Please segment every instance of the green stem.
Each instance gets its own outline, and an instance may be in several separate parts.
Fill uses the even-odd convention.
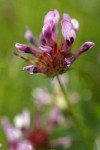
[[[91,145],[92,142],[90,141],[91,137],[90,139],[90,134],[88,133],[87,128],[85,125],[80,119],[78,115],[74,109],[73,108],[72,103],[71,105],[70,100],[64,87],[60,80],[59,76],[57,76],[57,79],[63,94],[66,100],[68,108],[68,110],[72,118],[76,125],[76,126],[80,133],[86,146],[87,146],[87,150],[92,150],[92,143]]]

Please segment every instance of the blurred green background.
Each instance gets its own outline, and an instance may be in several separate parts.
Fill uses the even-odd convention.
[[[49,85],[51,79],[45,77],[40,75],[29,75],[26,71],[22,71],[23,66],[28,64],[22,60],[17,58],[12,55],[12,52],[16,50],[14,46],[15,42],[23,43],[27,43],[24,38],[25,28],[28,25],[31,29],[38,40],[39,40],[39,35],[42,28],[44,15],[51,10],[58,9],[58,10],[62,16],[62,12],[66,12],[70,14],[72,18],[76,18],[79,20],[80,26],[75,43],[73,47],[74,52],[83,42],[88,41],[92,41],[95,43],[95,47],[93,48],[78,59],[73,65],[72,70],[67,73],[69,78],[68,89],[71,92],[69,93],[76,92],[79,94],[80,100],[79,104],[79,108],[81,112],[84,117],[86,123],[91,130],[91,132],[96,139],[98,139],[100,134],[100,74],[100,16],[100,0],[45,0],[47,1],[41,0],[0,0],[0,116],[8,116],[12,120],[15,114],[19,113],[23,108],[27,107],[31,110],[33,109],[32,96],[32,92],[33,88],[41,86],[41,87],[45,87],[49,90],[51,90],[50,83]],[[0,143],[6,144],[5,139],[3,131],[0,127]],[[74,150],[75,150],[75,145],[77,150],[78,150],[78,144],[74,145]],[[61,31],[58,32],[61,34]]]

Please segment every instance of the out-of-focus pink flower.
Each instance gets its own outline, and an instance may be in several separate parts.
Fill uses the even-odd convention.
[[[62,138],[63,139],[61,143],[61,141],[59,138],[55,140],[51,140],[50,137],[53,133],[53,132],[57,125],[61,123],[62,121],[62,115],[59,109],[59,108],[56,107],[52,109],[50,113],[49,111],[49,115],[46,121],[47,121],[45,128],[44,126],[43,128],[44,122],[40,121],[39,120],[37,124],[37,122],[38,116],[41,120],[41,115],[39,117],[39,114],[34,118],[34,124],[31,128],[30,125],[30,114],[28,110],[26,108],[22,113],[22,114],[15,116],[14,120],[15,126],[9,123],[10,122],[6,119],[5,118],[1,119],[1,124],[3,128],[7,138],[9,145],[9,150],[40,150],[54,147],[54,148],[61,147],[65,147],[64,139]],[[70,141],[68,142],[69,137],[65,137],[67,138],[67,143],[70,144]],[[27,122],[28,120],[28,124]]]
[[[17,147],[17,150],[32,150],[32,149],[31,145],[26,144],[22,143],[19,143]]]
[[[58,124],[62,122],[63,120],[63,115],[61,113],[60,109],[58,107],[54,107],[51,112],[49,117],[50,123],[54,124]]]
[[[62,34],[63,38],[60,44],[57,42],[57,38],[58,32],[57,26],[60,16],[58,11],[56,10],[48,12],[44,18],[44,22],[41,34],[40,33],[40,37],[41,45],[38,46],[38,44],[35,39],[31,31],[28,28],[25,34],[25,38],[29,41],[35,46],[35,49],[31,48],[31,47],[24,44],[15,43],[15,47],[22,52],[30,54],[34,56],[36,60],[32,60],[24,57],[16,53],[14,53],[16,56],[26,60],[28,62],[32,64],[23,68],[29,71],[30,74],[39,73],[43,73],[50,77],[53,77],[57,75],[62,74],[68,70],[69,70],[73,62],[82,54],[94,46],[94,43],[92,42],[86,42],[74,53],[71,52],[71,49],[74,42],[76,38],[76,34],[78,30],[79,26],[79,24],[77,20],[76,19],[72,19],[69,14],[64,13],[63,15],[63,19],[61,20]]]
[[[22,136],[21,131],[17,129],[17,128],[10,124],[8,120],[5,118],[4,117],[1,121],[1,124],[3,128],[9,143],[9,150],[17,150],[17,146],[18,144],[21,140]]]
[[[52,132],[53,132],[53,131],[58,124],[63,124],[64,122],[64,118],[62,114],[60,109],[56,106],[56,107],[53,108],[49,114],[49,121],[48,128],[47,129],[49,133]]]
[[[49,106],[52,102],[52,97],[48,91],[42,88],[38,88],[34,89],[34,91],[32,92],[32,96],[35,98],[34,102],[35,100],[36,108],[37,106],[40,110],[41,107],[49,104]]]

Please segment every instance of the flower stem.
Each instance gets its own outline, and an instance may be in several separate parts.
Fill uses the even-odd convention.
[[[79,117],[75,110],[74,110],[69,98],[65,89],[63,85],[60,80],[59,76],[57,76],[57,79],[60,86],[62,92],[66,100],[68,108],[68,110],[73,120],[74,121],[77,128],[77,131],[78,129],[80,133],[86,146],[87,146],[87,150],[92,150],[92,146],[91,142],[92,144],[91,140],[90,135],[88,131],[86,126],[85,125]]]

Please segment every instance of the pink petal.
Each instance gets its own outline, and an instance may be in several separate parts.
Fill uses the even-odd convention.
[[[76,35],[75,30],[73,28],[72,24],[66,20],[63,19],[61,22],[62,28],[62,33],[65,40],[66,42],[66,40],[70,41],[72,37],[75,41]]]
[[[48,12],[44,19],[44,24],[48,22],[49,21],[53,21],[54,24],[57,24],[59,20],[59,16],[60,18],[59,13],[57,10],[52,11]]]
[[[38,57],[39,53],[38,52],[34,50],[30,47],[24,44],[17,43],[16,42],[15,47],[22,52],[32,54],[36,57]]]
[[[25,38],[37,48],[38,46],[38,45],[32,33],[29,28],[26,30],[25,37]]]
[[[43,72],[42,71],[41,69],[36,66],[32,65],[28,65],[30,66],[23,67],[23,70],[25,70],[29,71],[30,74],[39,73]]]
[[[41,45],[39,48],[44,51],[44,52],[49,53],[53,50],[52,49],[50,46],[45,46]]]

